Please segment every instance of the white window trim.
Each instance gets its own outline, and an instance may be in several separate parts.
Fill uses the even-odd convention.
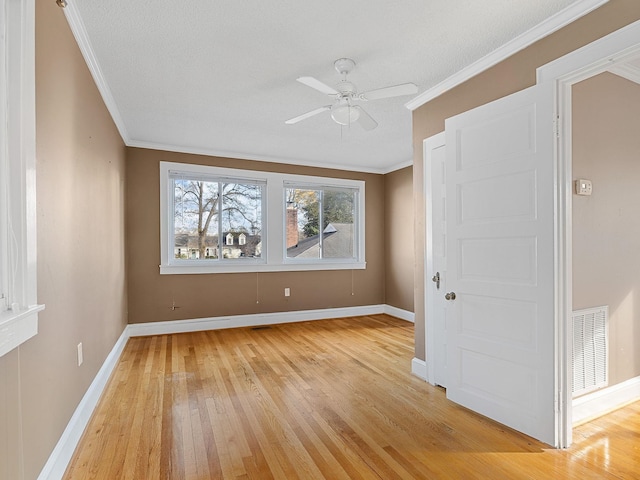
[[[160,162],[160,237],[161,249],[160,274],[195,274],[288,271],[355,269],[366,269],[365,257],[365,185],[364,181],[287,174],[268,172],[232,169],[217,167],[169,162]],[[265,220],[262,233],[266,247],[259,261],[208,262],[204,261],[195,261],[191,265],[183,261],[178,264],[171,262],[173,249],[170,227],[173,221],[173,214],[170,210],[170,196],[174,194],[170,186],[169,173],[172,169],[191,173],[251,180],[261,180],[266,181]],[[357,226],[357,255],[356,260],[350,259],[309,259],[305,261],[286,259],[286,247],[285,202],[284,189],[286,183],[296,183],[321,187],[358,188],[358,216],[360,220]]]
[[[266,261],[264,256],[253,258],[227,259],[223,257],[215,260],[191,259],[175,259],[172,253],[175,249],[173,245],[172,228],[174,220],[172,207],[174,192],[171,177],[176,178],[176,173],[182,174],[196,178],[200,177],[214,181],[225,179],[235,182],[259,185],[262,190],[262,195],[266,197],[266,180],[258,175],[247,175],[247,173],[254,174],[259,172],[251,172],[175,163],[161,162],[161,230],[162,234],[161,247],[161,267],[168,267],[170,271],[160,273],[209,273],[201,270],[207,266],[217,272],[229,270],[234,271],[253,271],[245,269],[253,265],[264,264]],[[232,232],[219,238],[221,252],[226,247],[234,245]],[[266,244],[266,238],[265,213],[263,208],[262,215],[262,229],[263,249]],[[236,270],[238,264],[243,264],[243,270]],[[167,164],[166,170],[162,172],[162,164]],[[232,242],[228,244],[229,234]],[[166,211],[166,216],[162,214]]]
[[[329,190],[332,188],[337,188],[352,189],[357,191],[355,208],[356,219],[363,218],[364,213],[360,206],[364,204],[364,188],[360,189],[354,186],[338,185],[328,181],[336,179],[324,179],[322,184],[317,182],[311,183],[301,183],[289,180],[294,176],[289,176],[284,182],[284,188],[304,189],[315,190]],[[284,245],[284,262],[291,264],[309,264],[330,262],[335,265],[345,264],[349,265],[358,262],[360,249],[364,249],[364,242],[362,241],[364,228],[360,229],[356,223],[354,232],[355,238],[355,247],[354,258],[333,258],[329,260],[321,258],[316,259],[293,257],[287,257],[287,252],[286,245]],[[306,180],[308,177],[300,177]],[[319,177],[311,177],[316,179]]]
[[[36,224],[35,123],[35,0],[0,0],[0,7],[3,13],[0,17],[0,143],[0,179],[3,183],[1,202],[0,231],[4,238],[0,245],[0,274],[3,280],[4,297],[0,311],[0,356],[4,355],[37,334],[38,324],[38,314],[45,306],[37,304]]]

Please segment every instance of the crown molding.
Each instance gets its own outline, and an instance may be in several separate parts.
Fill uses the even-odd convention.
[[[124,143],[129,147],[165,151],[170,152],[209,156],[242,160],[246,160],[273,163],[329,169],[341,171],[350,171],[375,174],[384,174],[389,172],[384,168],[380,168],[362,167],[354,165],[350,165],[321,162],[306,161],[297,159],[293,160],[284,158],[272,157],[265,155],[256,155],[243,152],[223,151],[211,149],[180,146],[150,142],[132,140]]]
[[[338,165],[331,163],[306,161],[255,155],[244,152],[232,152],[139,141],[131,139],[112,93],[99,65],[85,27],[75,3],[70,1],[64,9],[65,16],[96,85],[120,135],[126,146],[183,153],[296,165],[375,174],[386,174],[412,165],[412,159],[405,160],[386,167],[376,168],[352,165]],[[442,82],[419,95],[405,105],[410,110],[414,110],[436,97],[496,64],[533,43],[581,17],[610,0],[581,0],[560,12]]]
[[[640,85],[640,68],[632,65],[626,64],[621,64],[619,65],[615,65],[607,70],[614,74],[636,83]]]
[[[66,18],[72,32],[96,85],[107,108],[124,143],[127,144],[129,140],[129,136],[124,122],[111,91],[99,65],[85,27],[78,10],[74,2],[69,2],[63,9]]]
[[[408,167],[412,167],[413,165],[413,159],[405,161],[404,161],[390,166],[382,171],[381,173],[386,174]]]
[[[222,151],[218,150],[142,141],[131,138],[107,81],[103,74],[78,9],[73,2],[69,2],[63,10],[68,23],[96,85],[122,139],[126,146],[156,150],[247,160],[322,168],[345,171],[351,171],[376,174],[384,174],[390,171],[387,167],[375,168],[363,166],[339,164],[324,162],[302,161],[298,159],[291,159],[272,157],[265,155],[256,155],[245,152]]]
[[[502,46],[417,96],[405,105],[409,110],[413,111],[430,101],[477,75],[552,33],[582,17],[592,11],[607,3],[610,0],[582,0],[571,5]]]

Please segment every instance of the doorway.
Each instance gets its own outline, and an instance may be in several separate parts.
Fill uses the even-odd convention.
[[[576,363],[583,367],[574,371],[574,390],[584,387],[573,400],[573,423],[579,423],[640,397],[640,357],[635,346],[640,345],[639,313],[636,300],[640,294],[640,281],[637,274],[640,269],[640,257],[636,249],[640,242],[640,224],[636,209],[640,202],[640,190],[636,187],[640,182],[638,122],[640,107],[640,56],[621,62],[615,62],[607,69],[571,86],[572,146],[572,167],[574,183],[578,179],[592,187],[582,192],[575,187],[572,198],[572,290],[573,310],[597,308],[609,315],[584,332],[580,320],[574,333]]]
[[[447,356],[446,347],[446,306],[443,294],[446,290],[446,208],[445,165],[446,158],[445,143],[445,136],[443,132],[425,140],[423,146],[425,167],[426,234],[427,238],[425,256],[425,286],[426,317],[434,320],[426,323],[426,350],[431,353],[427,359],[427,379],[429,383],[446,388],[447,383],[446,360]]]
[[[556,111],[559,119],[556,127],[557,141],[554,169],[554,208],[556,215],[554,231],[555,245],[555,264],[553,273],[547,280],[555,285],[554,315],[555,319],[555,388],[559,413],[557,425],[558,447],[570,446],[572,425],[571,364],[571,342],[573,330],[570,320],[573,308],[572,267],[572,204],[573,186],[571,130],[571,89],[573,85],[592,76],[603,72],[615,64],[621,64],[637,56],[640,51],[637,40],[640,36],[640,24],[634,24],[618,31],[588,46],[540,68],[538,72],[539,83],[553,84],[557,97]],[[433,325],[434,313],[427,304],[426,337],[428,372],[436,364],[433,357],[438,339],[433,336],[437,328]],[[426,289],[432,288],[431,276],[436,272],[427,267]],[[430,232],[427,232],[427,244],[430,244]],[[435,375],[428,379],[434,384]],[[426,299],[433,295],[425,292]]]

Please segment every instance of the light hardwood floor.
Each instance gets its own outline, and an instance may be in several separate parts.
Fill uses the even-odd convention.
[[[573,447],[558,451],[447,401],[443,389],[433,387],[409,373],[413,351],[413,324],[383,315],[312,322],[137,338],[131,338],[66,473],[65,479],[287,479],[640,479],[640,402],[575,429]]]

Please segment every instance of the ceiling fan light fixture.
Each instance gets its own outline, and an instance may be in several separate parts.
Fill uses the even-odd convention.
[[[355,67],[355,63],[352,59],[348,58],[340,58],[334,62],[334,66],[337,72],[342,75],[346,75],[350,73],[353,69]]]
[[[346,78],[355,66],[355,62],[348,58],[340,58],[334,62],[335,69],[343,77],[336,87],[334,88],[313,77],[306,76],[298,77],[297,81],[315,90],[330,96],[333,104],[324,106],[285,121],[285,123],[291,125],[329,110],[332,120],[339,125],[348,126],[356,122],[366,131],[372,130],[379,125],[360,105],[353,105],[353,102],[366,101],[395,97],[417,93],[417,86],[412,83],[399,84],[367,91],[363,93],[358,93],[357,87]]]
[[[352,106],[348,104],[336,104],[331,109],[331,116],[333,120],[337,123],[341,125],[349,125],[355,122],[359,119],[360,115],[360,110],[356,107]]]

